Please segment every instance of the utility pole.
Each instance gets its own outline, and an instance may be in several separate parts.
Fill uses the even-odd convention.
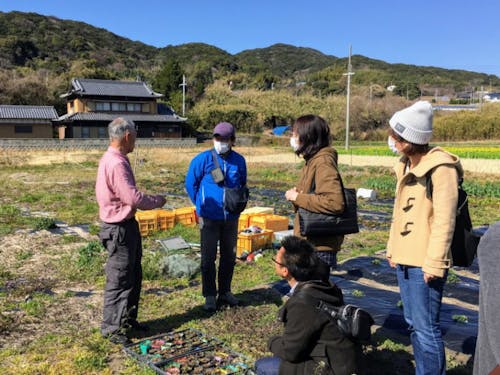
[[[480,93],[479,104],[481,110],[483,105],[483,104],[484,88],[482,84],[481,87],[481,95]]]
[[[348,69],[347,73],[342,74],[347,76],[347,93],[346,114],[346,130],[345,149],[348,150],[349,148],[349,116],[350,108],[349,110],[350,100],[350,87],[351,75],[353,75],[351,61],[352,49],[352,45],[350,45],[349,48]]]
[[[182,101],[182,115],[184,118],[185,114],[185,92],[187,84],[186,83],[185,75],[183,75],[183,82],[178,86],[182,86],[182,94],[183,92]]]

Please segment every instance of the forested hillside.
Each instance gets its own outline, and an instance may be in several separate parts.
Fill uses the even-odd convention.
[[[157,48],[116,35],[106,30],[83,23],[30,13],[16,12],[0,13],[0,104],[15,104],[54,105],[60,113],[65,113],[65,102],[58,96],[66,91],[73,77],[133,80],[144,80],[157,91],[165,95],[165,101],[179,111],[181,107],[182,95],[179,85],[184,74],[187,80],[186,107],[190,118],[198,124],[231,111],[248,122],[255,120],[260,127],[288,121],[302,103],[332,96],[340,96],[333,102],[341,102],[345,96],[347,59],[343,57],[328,56],[314,49],[281,44],[244,51],[234,55],[214,46],[201,43],[195,43]],[[404,104],[404,100],[391,100],[393,96],[408,100],[424,96],[452,98],[461,92],[469,92],[484,89],[500,90],[500,78],[494,75],[458,70],[389,63],[355,54],[352,58],[354,74],[352,78],[353,108],[358,104],[361,112],[353,115],[354,119],[359,118],[362,123],[353,125],[364,129],[383,123],[392,109]],[[281,97],[299,97],[294,110],[277,103]],[[248,103],[261,103],[264,97],[269,101],[264,112],[251,107]],[[242,103],[230,98],[233,93],[241,93],[249,99]],[[227,95],[213,95],[228,89]],[[394,90],[389,93],[386,88],[393,84]],[[343,115],[339,113],[335,122],[339,122]],[[383,99],[391,105],[376,102]],[[208,97],[215,101],[207,105]],[[211,114],[206,113],[205,108],[210,108]]]
[[[39,15],[34,13],[12,12],[6,13],[0,12],[0,68],[10,70],[24,68],[35,70],[43,69],[55,74],[67,74],[90,77],[130,79],[142,78],[152,82],[167,59],[176,60],[184,72],[203,78],[207,83],[214,79],[237,73],[253,77],[233,77],[239,82],[258,88],[265,80],[274,82],[275,86],[306,81],[313,87],[325,77],[336,79],[338,75],[334,72],[346,71],[347,59],[326,55],[314,49],[281,44],[249,50],[232,55],[216,47],[200,43],[195,43],[157,48],[121,37],[103,29],[80,22]],[[354,55],[352,63],[356,73],[353,77],[353,83],[362,85],[377,84],[383,85],[401,83],[426,86],[441,86],[460,91],[472,86],[500,86],[500,78],[492,75],[464,71],[400,64],[391,64],[359,55]]]

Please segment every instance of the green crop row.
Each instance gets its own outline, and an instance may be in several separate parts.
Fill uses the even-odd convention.
[[[453,153],[461,158],[472,159],[500,159],[500,146],[490,145],[486,146],[480,145],[475,146],[469,144],[461,146],[462,145],[456,145],[450,146],[438,144],[434,144],[434,146],[441,146],[447,151]],[[335,145],[335,147],[339,154],[363,155],[366,156],[394,156],[394,154],[385,143],[378,143],[380,144],[360,145],[353,145],[347,151],[343,146]]]

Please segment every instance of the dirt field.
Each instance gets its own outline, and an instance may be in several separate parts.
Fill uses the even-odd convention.
[[[37,152],[21,152],[11,151],[2,155],[2,159],[8,159],[11,164],[23,163],[33,165],[39,165],[57,163],[74,162],[78,163],[95,160],[98,160],[102,154],[102,150],[95,150],[91,151],[48,151],[43,153]],[[254,147],[238,147],[237,151],[243,154],[249,164],[282,163],[299,163],[302,159],[291,152],[287,152],[284,148]],[[136,149],[133,154],[129,156],[132,164],[138,163],[143,159],[155,159],[158,163],[163,160],[168,161],[175,159],[179,162],[188,161],[201,150],[206,146],[201,145],[195,148],[161,149]],[[342,164],[356,166],[382,166],[391,167],[396,163],[397,157],[379,156],[339,155],[339,163]],[[463,159],[462,164],[465,171],[480,173],[495,174],[500,174],[500,160],[486,159]]]
[[[0,335],[0,362],[6,361],[9,371],[2,373],[17,373],[19,357],[24,359],[26,365],[32,365],[30,373],[51,374],[86,373],[66,371],[67,361],[75,361],[70,349],[66,349],[64,345],[52,344],[51,349],[61,349],[61,356],[46,355],[52,363],[45,371],[40,363],[47,362],[41,344],[39,349],[32,343],[50,336],[75,341],[98,331],[102,307],[102,285],[72,282],[57,277],[61,264],[57,259],[77,253],[78,248],[97,237],[78,227],[66,227],[63,232],[60,226],[56,231],[19,231],[1,238],[0,256],[5,270],[16,270],[4,286],[0,286],[9,297],[3,315],[5,329]],[[0,165],[46,165],[63,163],[96,163],[102,155],[103,150],[87,151],[1,152]],[[154,169],[177,170],[180,165],[184,166],[207,145],[191,148],[167,149],[138,149],[129,156],[132,165],[138,174],[149,172],[147,161],[154,161]],[[287,148],[251,147],[238,147],[237,150],[245,156],[250,168],[255,168],[263,164],[297,164],[302,161]],[[382,343],[373,356],[379,369],[385,371],[384,363],[390,364],[392,368],[383,374],[403,374],[413,370],[409,357],[412,349],[407,344],[403,350],[385,350]],[[396,157],[379,157],[340,155],[339,162],[344,165],[361,166],[381,166],[390,167],[396,163]],[[109,354],[104,370],[96,373],[137,373],[134,367],[128,363],[124,354],[116,349]],[[462,163],[466,171],[496,175],[500,174],[500,160],[464,159]],[[447,350],[448,362],[458,367],[453,374],[470,374],[470,355]],[[42,316],[32,316],[19,307],[38,300],[45,301],[40,295],[51,297],[45,302],[46,308]],[[209,332],[212,326],[221,325],[222,332],[234,330],[223,325],[232,312],[228,311],[202,321],[204,326]],[[250,306],[242,310],[248,317],[237,325],[243,336],[254,320],[259,309]],[[359,278],[358,282],[369,287],[397,292],[397,288],[366,278]],[[193,313],[197,307],[196,298],[191,298],[181,316],[200,318]],[[446,303],[477,311],[477,306],[454,298],[444,298]],[[147,293],[149,289],[154,290],[159,285],[145,282],[143,298],[149,302],[155,301],[154,293]],[[22,171],[15,177],[29,184],[37,185],[47,181],[39,181]],[[144,316],[153,319],[158,329],[166,330],[165,322],[152,312]],[[199,296],[199,286],[194,286],[183,290],[188,295]],[[68,184],[69,176],[57,176],[57,184]],[[461,270],[458,275],[477,280],[478,276]],[[75,242],[64,242],[63,234],[68,234],[76,237]],[[263,343],[270,332],[266,331],[258,341]],[[400,338],[387,333],[387,337],[399,342]],[[168,305],[168,301],[162,299],[161,304]],[[381,374],[373,369],[371,374]],[[254,337],[256,332],[247,332]],[[88,168],[94,170],[94,164]]]

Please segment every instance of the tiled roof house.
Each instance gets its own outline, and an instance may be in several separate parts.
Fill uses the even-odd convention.
[[[8,105],[0,105],[0,138],[53,138],[54,134],[53,127],[53,121],[57,120],[59,116],[53,106]]]
[[[117,117],[123,117],[133,120],[138,128],[138,137],[173,138],[182,138],[182,124],[187,120],[179,116],[167,106],[157,103],[157,99],[164,96],[155,92],[143,82],[87,79],[73,79],[69,91],[60,96],[67,99],[67,113],[56,120],[55,124],[59,129],[59,138],[108,138],[107,127],[110,121]]]

